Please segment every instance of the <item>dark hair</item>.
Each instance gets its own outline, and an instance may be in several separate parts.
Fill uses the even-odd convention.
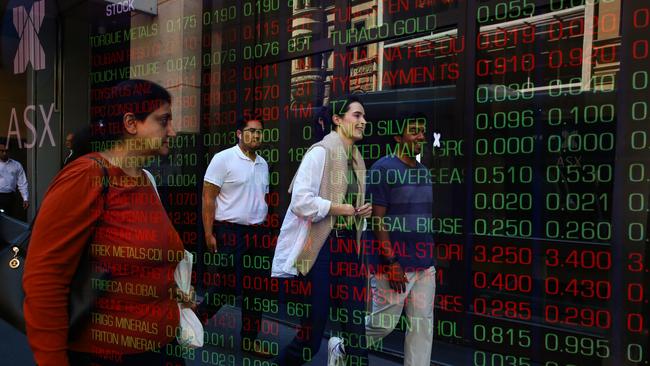
[[[365,107],[361,99],[357,95],[349,94],[334,99],[330,101],[327,108],[327,112],[330,118],[329,122],[331,126],[331,130],[335,130],[336,126],[333,122],[333,116],[337,115],[342,116],[349,110],[349,106],[353,103],[358,103]]]
[[[90,131],[90,139],[96,141],[121,140],[124,136],[124,132],[123,118],[126,113],[133,113],[136,119],[141,121],[146,119],[148,115],[152,113],[162,105],[167,104],[171,104],[171,95],[165,88],[154,82],[140,79],[129,79],[121,82],[111,88],[109,93],[105,94],[106,99],[105,103],[99,105],[100,109],[103,113],[92,123]]]
[[[105,99],[103,103],[93,103],[99,113],[94,115],[90,124],[82,127],[74,132],[73,147],[73,155],[69,161],[93,151],[101,151],[109,149],[115,141],[124,139],[123,117],[125,113],[133,113],[137,120],[143,120],[163,104],[171,104],[171,95],[165,88],[152,81],[137,79],[131,79],[122,82],[110,88],[102,95]]]
[[[321,107],[317,108],[314,114],[313,124],[312,128],[313,132],[312,138],[313,142],[317,142],[321,140],[326,135],[331,131],[332,125],[332,120],[326,105]]]
[[[264,127],[264,123],[262,119],[257,116],[253,117],[247,119],[240,115],[237,119],[236,126],[236,130],[244,131],[242,130],[246,127],[248,122],[253,121],[259,121],[262,126],[263,129]]]

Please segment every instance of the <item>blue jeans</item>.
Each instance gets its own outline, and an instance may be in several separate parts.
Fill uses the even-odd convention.
[[[297,335],[288,346],[283,349],[274,361],[279,365],[300,365],[309,361],[319,350],[328,320],[339,327],[340,331],[334,331],[333,335],[343,338],[346,352],[348,365],[368,365],[368,353],[366,345],[365,324],[367,283],[365,270],[359,270],[363,260],[356,250],[355,232],[351,231],[338,231],[339,238],[334,231],[325,242],[309,274],[298,277],[311,287],[311,296],[305,299],[305,304],[308,308],[307,316],[301,319],[301,325]],[[356,269],[356,273],[347,272]]]

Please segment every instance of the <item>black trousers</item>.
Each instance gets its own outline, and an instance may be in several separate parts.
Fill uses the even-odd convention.
[[[235,306],[235,297],[241,295],[242,324],[240,331],[242,342],[242,348],[248,349],[252,348],[253,343],[261,329],[263,312],[265,308],[264,300],[272,297],[269,285],[272,250],[269,230],[259,225],[243,225],[216,221],[212,229],[217,240],[217,253],[208,255],[209,263],[205,263],[204,285],[207,291],[203,301],[197,309],[204,322],[216,314],[223,305]]]
[[[16,204],[16,192],[11,192],[9,193],[0,193],[0,209],[2,209],[6,215],[14,217],[13,216],[14,212],[14,208]]]
[[[299,275],[299,279],[311,287],[311,294],[303,300],[309,310],[301,320],[301,325],[297,335],[288,346],[286,346],[274,360],[279,366],[298,366],[310,361],[319,351],[328,322],[334,329],[339,327],[340,331],[333,330],[332,335],[343,339],[347,356],[346,365],[368,366],[368,355],[365,326],[367,279],[365,271],[354,271],[362,264],[362,258],[356,251],[355,231],[333,231],[321,249],[310,272],[305,276]]]

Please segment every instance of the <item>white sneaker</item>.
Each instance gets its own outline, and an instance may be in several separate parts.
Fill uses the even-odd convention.
[[[342,338],[336,337],[331,337],[328,342],[328,357],[327,366],[345,366],[346,355],[345,353],[344,342]]]

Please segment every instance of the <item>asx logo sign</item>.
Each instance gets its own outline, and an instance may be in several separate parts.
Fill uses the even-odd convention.
[[[34,70],[41,70],[45,68],[45,53],[40,41],[38,34],[43,23],[45,12],[45,0],[35,1],[29,13],[24,6],[18,6],[13,9],[13,24],[18,34],[20,41],[14,59],[14,74],[19,74],[25,72],[27,65],[31,63]]]
[[[38,148],[42,147],[47,136],[51,146],[55,148],[56,144],[50,126],[51,121],[54,109],[54,102],[48,106],[40,105],[27,105],[23,111],[23,117],[21,122],[16,108],[12,108],[9,123],[9,127],[6,135],[7,139],[7,149],[9,146],[9,142],[14,135],[20,148],[33,148],[38,142]],[[43,130],[37,132],[36,125],[36,115],[38,109],[43,120]],[[24,144],[22,140],[21,135],[20,121],[28,131]],[[40,132],[40,143],[39,140],[39,132]],[[29,136],[30,132],[32,136]]]

